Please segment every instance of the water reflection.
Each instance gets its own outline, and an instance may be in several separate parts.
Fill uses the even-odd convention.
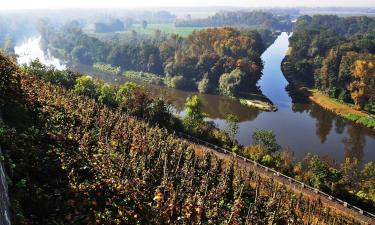
[[[241,104],[238,100],[231,98],[222,96],[198,93],[179,90],[171,88],[152,85],[148,85],[146,89],[148,91],[154,96],[161,96],[173,105],[174,111],[179,115],[183,116],[185,112],[185,103],[187,98],[194,95],[198,95],[202,102],[202,110],[211,120],[220,119],[225,119],[228,114],[232,114],[237,116],[240,122],[244,121],[255,120],[257,116],[262,112],[255,108],[250,108]],[[85,74],[89,74],[97,78],[99,78],[107,82],[116,83],[122,83],[127,80],[122,76],[117,76],[109,75],[105,73],[93,70],[91,66],[84,65],[80,64],[70,65],[74,70]]]
[[[366,141],[364,137],[362,129],[353,127],[349,127],[348,130],[349,137],[346,137],[342,139],[343,144],[344,142],[345,148],[345,157],[361,159],[363,159],[363,151],[365,144]]]
[[[188,92],[169,88],[163,87],[157,87],[153,86],[150,90],[161,95],[169,101],[175,107],[177,112],[182,115],[184,114],[186,98],[196,95],[201,99],[203,112],[212,120],[221,119],[225,119],[228,114],[232,114],[237,116],[240,122],[245,121],[254,120],[259,115],[260,111],[254,108],[250,108],[243,105],[237,100],[232,98],[214,95],[196,93],[194,92]]]
[[[310,113],[311,117],[316,119],[316,134],[319,138],[323,145],[326,141],[328,136],[332,128],[333,124],[334,115],[324,110],[320,110],[322,109],[315,104],[313,102],[311,105]]]

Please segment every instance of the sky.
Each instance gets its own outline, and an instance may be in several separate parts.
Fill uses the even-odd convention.
[[[51,8],[98,8],[125,7],[129,8],[150,7],[172,7],[195,6],[230,6],[253,7],[257,7],[278,6],[282,7],[309,6],[338,6],[342,7],[347,6],[353,6],[362,7],[364,6],[375,7],[375,0],[183,0],[185,1],[179,0],[8,0],[0,4],[0,9],[6,10],[11,9],[28,9]]]

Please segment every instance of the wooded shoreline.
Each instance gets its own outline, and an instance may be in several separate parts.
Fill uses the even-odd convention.
[[[309,100],[328,110],[336,115],[351,121],[357,124],[373,129],[375,129],[375,117],[369,113],[356,109],[348,104],[342,103],[329,97],[320,91],[309,86],[293,77],[290,70],[288,68],[286,60],[288,59],[285,57],[281,64],[281,68],[283,73],[289,84],[291,89]]]

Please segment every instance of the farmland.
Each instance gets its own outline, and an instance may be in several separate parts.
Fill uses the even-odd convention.
[[[205,27],[176,27],[174,23],[160,23],[148,24],[146,28],[145,29],[141,26],[143,25],[139,23],[137,24],[133,24],[132,29],[125,30],[120,32],[103,33],[99,33],[95,32],[93,28],[89,26],[84,29],[85,32],[91,36],[95,37],[99,39],[104,40],[110,39],[116,36],[121,40],[122,39],[128,38],[132,36],[133,31],[140,35],[154,35],[157,30],[160,30],[162,34],[167,34],[165,35],[173,34],[177,34],[183,37],[187,37],[189,35],[195,30],[205,29],[203,28]]]

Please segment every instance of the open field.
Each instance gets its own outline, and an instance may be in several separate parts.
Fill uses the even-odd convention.
[[[134,24],[133,27],[136,32],[142,34],[150,34],[150,35],[154,34],[155,30],[159,29],[162,33],[171,34],[177,34],[181,36],[185,37],[189,35],[195,30],[202,29],[201,27],[177,27],[172,23],[167,23],[163,24],[148,24],[147,28],[145,29],[144,30],[141,24]],[[130,32],[132,31],[127,31]]]
[[[183,37],[185,37],[191,34],[194,30],[203,29],[205,28],[200,27],[176,27],[174,23],[163,23],[159,24],[148,24],[146,28],[144,29],[141,24],[133,24],[133,28],[131,29],[119,32],[101,33],[99,33],[95,32],[93,28],[88,28],[84,29],[86,33],[90,35],[101,39],[102,38],[113,37],[111,36],[117,35],[121,38],[122,37],[128,37],[133,34],[132,33],[133,30],[137,32],[137,34],[150,35],[154,35],[155,31],[158,30],[165,34],[177,34]]]

